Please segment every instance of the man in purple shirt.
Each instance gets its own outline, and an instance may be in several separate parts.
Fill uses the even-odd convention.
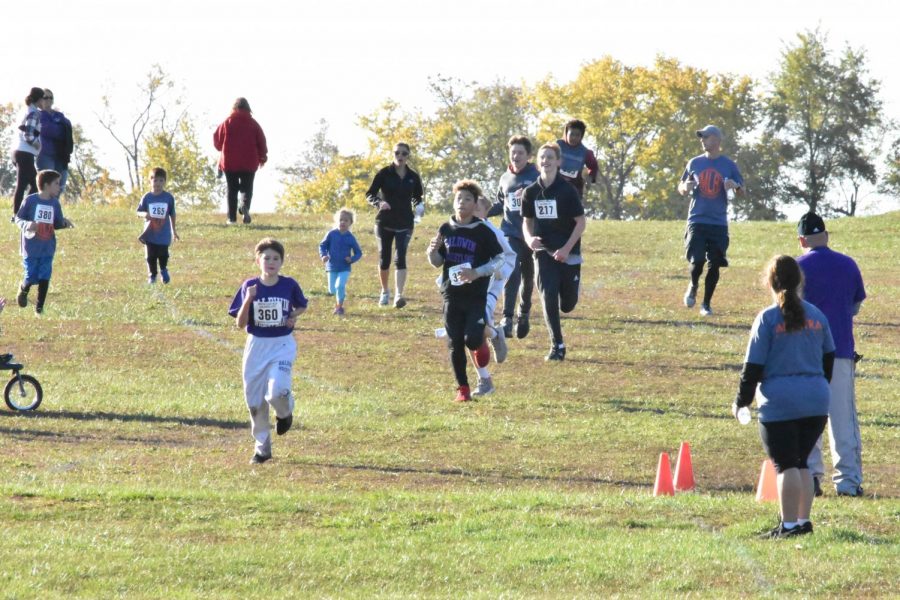
[[[857,314],[866,295],[861,274],[854,260],[848,256],[831,250],[828,246],[828,236],[823,219],[810,211],[802,217],[798,226],[799,242],[804,251],[798,262],[804,274],[804,299],[819,308],[828,319],[836,347],[833,375],[830,383],[831,399],[828,428],[831,444],[831,453],[835,471],[833,480],[838,496],[862,496],[861,439],[855,400],[855,353],[853,333],[853,317]],[[824,474],[820,437],[807,462],[816,482],[817,495],[821,493],[819,481]]]

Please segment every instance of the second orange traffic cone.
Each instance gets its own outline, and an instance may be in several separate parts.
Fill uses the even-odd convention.
[[[769,459],[765,459],[762,465],[757,490],[756,499],[758,502],[773,501],[778,501],[777,478],[773,463]]]
[[[694,489],[695,483],[694,479],[690,449],[688,442],[682,442],[678,455],[675,472],[675,489],[679,491],[688,491]]]
[[[671,472],[669,457],[667,453],[664,452],[660,454],[657,473],[653,495],[658,496],[664,495],[674,496],[674,491]]]

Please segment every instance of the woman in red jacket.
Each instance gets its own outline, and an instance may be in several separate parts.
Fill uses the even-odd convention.
[[[251,218],[249,213],[253,190],[254,173],[267,161],[267,150],[266,139],[261,127],[253,118],[248,101],[241,96],[235,101],[231,115],[218,127],[214,135],[214,146],[220,152],[219,167],[225,174],[227,185],[228,213],[228,224],[236,223],[238,191],[243,195],[240,210],[244,223],[251,223]]]

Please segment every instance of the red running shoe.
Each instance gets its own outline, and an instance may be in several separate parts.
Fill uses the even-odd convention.
[[[459,386],[457,395],[454,401],[457,402],[467,402],[472,400],[469,386]]]

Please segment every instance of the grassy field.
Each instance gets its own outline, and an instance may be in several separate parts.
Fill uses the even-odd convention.
[[[44,385],[45,402],[33,415],[0,410],[0,598],[448,597],[898,596],[900,591],[900,214],[829,222],[833,247],[857,258],[870,293],[857,322],[857,347],[864,356],[857,384],[864,449],[866,499],[838,499],[829,485],[812,510],[817,532],[798,541],[759,541],[755,533],[776,523],[776,506],[754,502],[753,490],[763,455],[755,426],[740,427],[729,414],[752,318],[770,299],[757,282],[763,263],[775,253],[798,254],[793,223],[733,224],[730,261],[714,301],[715,317],[705,319],[680,305],[687,278],[681,250],[682,222],[588,223],[581,303],[564,325],[569,354],[564,364],[544,363],[549,341],[539,318],[527,340],[513,340],[508,362],[493,369],[498,392],[476,403],[455,405],[453,379],[443,341],[433,338],[441,319],[441,302],[423,251],[440,218],[429,215],[410,245],[409,306],[402,310],[377,307],[376,256],[370,215],[363,215],[354,230],[367,254],[351,276],[346,319],[334,318],[317,252],[328,218],[260,215],[251,226],[225,227],[223,215],[184,213],[179,220],[183,241],[172,246],[172,285],[146,286],[139,222],[129,210],[68,208],[78,228],[61,232],[48,304],[42,317],[14,305],[21,270],[16,228],[1,227],[0,291],[12,302],[0,318],[2,348],[15,354]],[[241,390],[240,357],[244,336],[225,313],[238,284],[253,273],[252,246],[267,234],[281,239],[289,249],[284,273],[297,277],[311,301],[298,329],[295,429],[275,441],[273,462],[251,467],[252,442]],[[681,441],[690,441],[698,490],[671,498],[651,497],[659,452],[675,454]]]

